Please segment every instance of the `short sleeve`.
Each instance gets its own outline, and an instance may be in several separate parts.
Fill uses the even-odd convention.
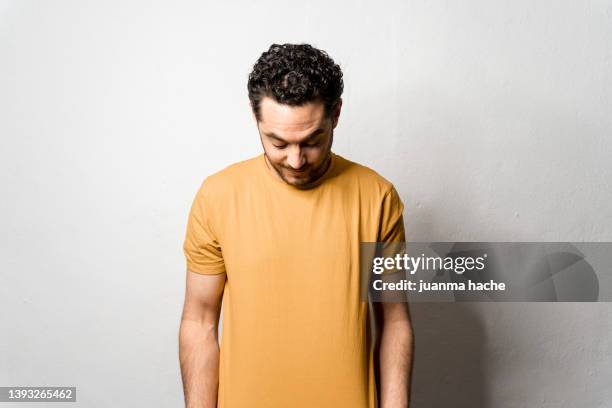
[[[392,187],[384,196],[382,200],[379,227],[379,231],[377,239],[378,242],[398,242],[405,241],[405,235],[403,217],[403,212],[404,206],[397,192],[394,187]]]
[[[211,220],[214,216],[210,207],[203,185],[198,192],[192,204],[188,219],[183,249],[188,270],[196,273],[205,274],[218,274],[225,273],[225,266],[220,245],[217,237],[211,225]]]
[[[380,207],[379,230],[377,239],[378,243],[376,251],[378,257],[385,258],[394,258],[398,255],[402,256],[406,252],[405,235],[403,217],[403,212],[404,206],[395,188],[391,187],[383,197]],[[387,283],[398,283],[405,278],[405,270],[394,265],[393,267],[386,267],[382,273],[380,273],[376,279],[381,279]],[[385,291],[378,297],[379,301],[390,301],[397,298],[397,293],[388,293]]]

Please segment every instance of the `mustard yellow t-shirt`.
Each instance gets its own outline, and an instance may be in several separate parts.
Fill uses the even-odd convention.
[[[184,248],[188,270],[203,274],[226,274],[220,354],[218,408],[374,408],[376,404],[373,354],[368,303],[360,297],[359,242],[404,241],[403,205],[392,184],[370,169],[333,154],[329,169],[313,189],[300,190],[277,178],[268,167],[262,155],[230,166],[204,180],[194,200],[189,217]]]

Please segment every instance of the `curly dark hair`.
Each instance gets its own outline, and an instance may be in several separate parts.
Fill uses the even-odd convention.
[[[308,44],[272,44],[267,51],[260,56],[249,75],[248,84],[248,93],[253,111],[258,121],[260,120],[260,102],[265,96],[273,98],[276,102],[293,106],[300,106],[312,101],[320,101],[324,103],[326,116],[329,116],[342,94],[343,90],[343,75],[339,66],[329,57],[327,53]]]

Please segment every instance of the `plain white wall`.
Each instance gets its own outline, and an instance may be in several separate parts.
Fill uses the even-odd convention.
[[[208,174],[260,152],[259,140],[247,106],[246,79],[254,61],[273,42],[307,42],[324,49],[342,66],[345,76],[344,107],[333,150],[372,167],[395,183],[405,203],[408,239],[423,241],[612,241],[612,164],[612,1],[391,1],[380,4],[360,1],[255,2],[143,1],[0,1],[0,172],[1,186],[0,385],[76,385],[79,403],[64,406],[181,406],[182,396],[177,351],[177,333],[183,297],[185,267],[181,248],[188,209],[201,180]],[[612,306],[608,303],[480,304],[413,304],[417,346],[413,401],[415,407],[612,407]]]

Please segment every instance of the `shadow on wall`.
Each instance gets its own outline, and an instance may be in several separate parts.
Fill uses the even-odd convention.
[[[415,336],[415,355],[412,385],[411,407],[420,408],[450,407],[457,408],[465,407],[474,408],[491,407],[489,391],[491,386],[485,375],[486,332],[478,314],[473,309],[473,305],[469,303],[448,302],[450,303],[414,303],[410,305],[411,314]]]

